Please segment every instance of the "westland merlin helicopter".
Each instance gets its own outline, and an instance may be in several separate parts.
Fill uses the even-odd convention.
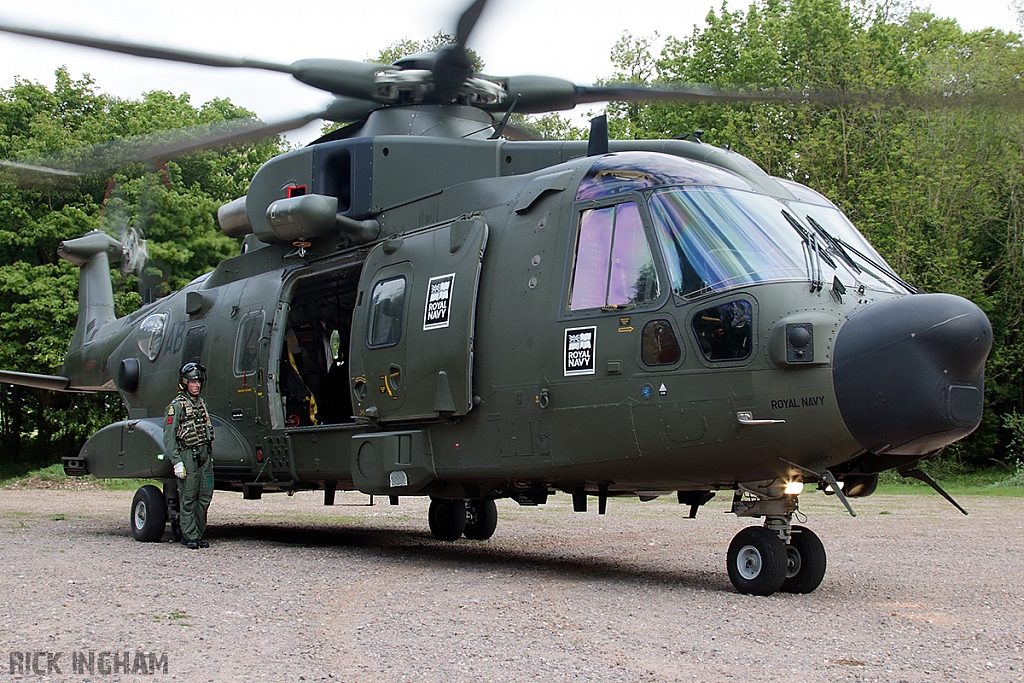
[[[728,576],[742,593],[812,592],[827,570],[824,547],[812,530],[791,524],[804,485],[814,485],[842,501],[873,493],[879,472],[893,468],[936,485],[914,463],[974,431],[982,418],[984,366],[993,338],[987,317],[972,302],[948,294],[921,294],[901,280],[835,205],[806,186],[771,176],[738,153],[692,140],[610,141],[597,120],[588,142],[501,139],[511,112],[538,113],[609,100],[716,100],[752,96],[701,87],[661,90],[630,86],[586,87],[546,76],[491,77],[473,72],[465,43],[486,2],[477,0],[460,17],[455,44],[390,65],[332,60],[272,64],[8,26],[1,30],[134,55],[214,66],[274,69],[339,96],[327,110],[296,121],[220,131],[139,158],[272,134],[318,117],[349,123],[308,146],[276,157],[256,172],[246,195],[219,208],[221,230],[242,240],[241,252],[179,291],[115,319],[109,264],[132,249],[98,230],[61,244],[59,254],[81,268],[79,318],[64,364],[55,376],[4,372],[1,381],[60,391],[119,391],[128,419],[103,427],[64,466],[69,474],[163,480],[138,489],[129,515],[134,538],[157,541],[177,518],[177,482],[162,447],[163,414],[185,362],[210,368],[205,394],[215,422],[215,486],[257,500],[266,492],[320,490],[330,506],[338,489],[391,497],[430,496],[429,529],[438,540],[488,539],[497,526],[496,498],[537,506],[559,491],[570,494],[577,513],[595,496],[602,515],[609,497],[675,495],[692,516],[719,491],[733,492],[732,513],[765,521],[740,530],[728,548]]]

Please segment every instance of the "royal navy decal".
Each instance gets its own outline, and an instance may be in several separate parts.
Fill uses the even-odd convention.
[[[771,400],[771,409],[775,410],[824,406],[825,401],[825,396],[807,396],[807,397],[776,399]]]
[[[564,353],[564,376],[595,374],[596,326],[579,328],[570,328],[565,330]]]
[[[430,278],[428,283],[426,304],[425,306],[423,330],[427,330],[445,328],[449,326],[451,302],[455,273]]]

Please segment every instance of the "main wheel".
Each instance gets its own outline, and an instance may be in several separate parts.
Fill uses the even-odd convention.
[[[780,589],[785,592],[801,594],[809,593],[815,590],[823,580],[826,570],[827,562],[825,550],[822,543],[816,534],[808,528],[797,526],[793,526],[790,544],[786,546],[787,566],[786,577]]]
[[[432,499],[429,509],[428,516],[429,527],[432,534],[436,539],[446,541],[453,541],[461,537],[466,527],[467,520],[466,503],[463,499]]]
[[[498,515],[494,500],[484,499],[473,499],[468,502],[468,513],[464,534],[467,539],[478,540],[488,540],[493,534],[496,527]]]
[[[157,486],[151,485],[146,485],[138,489],[133,499],[130,515],[130,522],[133,537],[138,541],[149,542],[159,541],[163,535],[167,519],[166,501],[163,494]]]
[[[786,578],[787,563],[785,546],[776,533],[764,527],[751,526],[743,529],[733,539],[729,547],[727,558],[728,573],[734,586],[740,593],[766,596],[777,592]]]

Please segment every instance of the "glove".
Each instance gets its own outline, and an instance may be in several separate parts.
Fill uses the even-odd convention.
[[[174,465],[174,473],[177,478],[184,480],[186,477],[186,472],[185,468],[184,463],[180,462]]]

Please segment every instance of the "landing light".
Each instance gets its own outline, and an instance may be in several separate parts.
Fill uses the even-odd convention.
[[[784,491],[785,495],[798,495],[802,493],[804,486],[803,482],[799,481],[793,481],[786,484]]]

